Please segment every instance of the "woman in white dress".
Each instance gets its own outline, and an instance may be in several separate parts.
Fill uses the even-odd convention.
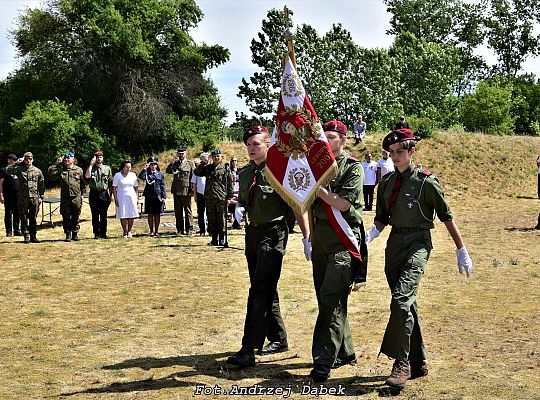
[[[112,185],[116,208],[116,218],[120,219],[123,230],[123,236],[126,238],[132,238],[132,233],[131,232],[135,218],[140,217],[137,209],[138,201],[138,184],[137,175],[131,171],[132,166],[131,161],[127,160],[121,164],[121,171],[115,174]]]

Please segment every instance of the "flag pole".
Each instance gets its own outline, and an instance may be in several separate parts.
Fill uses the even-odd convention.
[[[291,30],[292,24],[290,17],[293,13],[285,4],[284,8],[285,30],[283,34],[286,41],[288,50],[284,55],[283,60],[282,69],[284,69],[287,61],[287,57],[290,57],[291,62],[295,69],[297,68],[295,52],[294,51],[294,33],[292,29]],[[309,240],[313,240],[314,226],[314,222],[312,209],[310,206],[308,210]]]

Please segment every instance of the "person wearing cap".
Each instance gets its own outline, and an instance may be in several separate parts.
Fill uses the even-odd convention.
[[[68,242],[72,240],[79,241],[78,233],[80,226],[79,222],[82,205],[82,199],[85,189],[86,184],[83,170],[74,164],[74,152],[68,151],[65,155],[58,158],[55,163],[48,168],[49,174],[58,179],[60,183],[60,211],[63,220],[62,223],[65,235],[65,241]]]
[[[351,290],[356,290],[365,284],[367,269],[367,248],[364,243],[364,235],[362,215],[362,194],[364,179],[364,171],[360,162],[347,154],[344,150],[348,128],[343,122],[334,120],[323,124],[323,129],[337,164],[338,171],[334,179],[326,186],[320,186],[318,196],[311,206],[314,223],[313,235],[310,239],[312,250],[311,255],[314,283],[318,307],[318,314],[314,330],[312,347],[313,367],[309,377],[316,382],[324,382],[329,378],[331,369],[356,363],[356,357],[349,325],[347,311],[348,298]],[[349,227],[362,255],[362,261],[352,255],[340,237],[346,233],[337,230],[331,223],[326,208],[330,206],[333,213],[339,213],[343,223]]]
[[[245,211],[250,222],[246,225],[245,244],[245,255],[247,260],[250,283],[241,349],[227,360],[228,364],[243,368],[255,365],[255,349],[259,349],[258,354],[267,355],[288,350],[287,333],[281,316],[277,288],[288,238],[287,216],[290,208],[269,183],[262,172],[266,165],[269,137],[268,129],[260,125],[249,127],[244,133],[243,138],[251,162],[239,171],[239,189],[238,202],[235,212],[235,219],[240,222]],[[309,234],[307,220],[304,216],[297,214],[299,225],[305,237]],[[269,339],[268,344],[264,345],[265,338]]]
[[[44,177],[42,171],[33,165],[33,153],[27,152],[14,163],[6,167],[6,172],[16,176],[19,182],[19,189],[18,208],[21,227],[25,243],[39,243],[37,236],[37,224],[36,217],[45,192]]]
[[[103,151],[95,152],[85,173],[85,178],[90,186],[89,203],[91,211],[93,233],[95,239],[103,238],[107,240],[107,213],[112,197],[112,183],[113,177],[111,168],[107,165],[103,164]]]
[[[180,147],[175,156],[167,167],[166,172],[173,175],[173,179],[171,188],[171,192],[173,196],[177,235],[191,235],[193,230],[192,201],[194,194],[193,186],[191,182],[195,167],[193,162],[186,159],[186,147]]]
[[[358,115],[357,120],[354,124],[353,129],[353,131],[355,139],[355,146],[359,143],[365,138],[366,134],[367,125],[365,121],[363,121],[363,119],[362,115]]]
[[[160,216],[163,211],[163,207],[166,197],[166,193],[165,178],[158,165],[158,157],[153,156],[148,158],[146,166],[139,174],[138,178],[144,181],[145,183],[143,194],[145,198],[144,207],[145,205],[145,212],[148,217],[148,223],[150,231],[150,236],[159,237]]]
[[[7,237],[16,236],[21,236],[19,213],[18,212],[18,202],[19,182],[16,175],[7,172],[6,167],[2,167],[0,170],[0,203],[4,204],[4,208],[5,214],[4,221]],[[7,160],[7,166],[14,164],[19,158],[14,154],[9,154]]]
[[[372,211],[373,202],[374,190],[377,183],[377,177],[376,173],[377,163],[373,159],[371,153],[365,153],[365,161],[362,162],[362,166],[364,170],[364,185],[363,189],[364,201],[364,211]]]
[[[405,116],[401,115],[403,116],[400,116],[399,121],[396,125],[395,128],[395,130],[404,129],[410,129],[410,127],[408,123],[406,121]]]
[[[233,197],[233,177],[228,165],[223,165],[221,150],[216,149],[211,152],[212,162],[211,164],[202,161],[193,172],[196,176],[202,176],[206,177],[205,198],[205,204],[208,222],[208,233],[212,235],[212,240],[207,244],[215,246],[220,246],[224,245],[225,228],[225,220],[226,202]]]
[[[467,277],[472,276],[473,265],[437,177],[431,172],[418,167],[413,163],[412,158],[415,152],[416,138],[411,129],[399,129],[391,132],[384,138],[382,147],[389,152],[396,169],[381,180],[378,190],[374,223],[365,238],[368,243],[376,239],[388,224],[392,227],[385,250],[385,273],[391,293],[390,316],[383,339],[380,352],[395,360],[391,374],[385,382],[390,386],[402,388],[408,379],[427,375],[426,355],[416,300],[418,290],[432,247],[430,230],[434,228],[435,215],[444,223],[456,246],[457,262],[459,273],[466,273]]]
[[[206,224],[205,202],[204,195],[206,184],[206,179],[203,175],[202,177],[193,174],[191,181],[194,192],[196,196],[197,214],[198,225],[199,229],[196,233],[200,236],[205,236],[207,223]],[[209,157],[209,153],[204,152],[199,155],[200,162],[208,162]]]

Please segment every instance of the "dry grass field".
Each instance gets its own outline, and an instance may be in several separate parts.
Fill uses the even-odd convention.
[[[145,218],[136,221],[133,239],[121,239],[120,223],[110,216],[110,240],[92,240],[89,206],[84,204],[80,242],[64,243],[59,213],[54,213],[55,228],[44,226],[38,233],[41,244],[24,245],[19,238],[0,237],[0,399],[90,399],[283,398],[316,399],[314,394],[302,394],[311,365],[311,338],[317,310],[309,263],[304,260],[300,234],[291,235],[280,283],[281,308],[288,331],[290,351],[275,357],[258,358],[256,367],[240,371],[228,370],[224,359],[240,348],[249,281],[243,251],[243,231],[231,231],[228,249],[207,247],[208,237],[174,237],[174,217],[168,213],[163,219],[162,236],[157,239],[149,237]],[[536,195],[536,158],[540,153],[540,138],[500,137],[443,133],[419,144],[417,160],[439,175],[476,267],[471,281],[457,273],[453,243],[440,222],[433,231],[434,249],[420,289],[419,304],[429,356],[430,376],[409,382],[403,392],[391,392],[384,384],[393,362],[377,354],[389,313],[389,293],[383,272],[386,231],[370,246],[369,286],[350,296],[349,311],[358,364],[335,370],[325,387],[341,389],[347,398],[374,399],[386,396],[401,399],[540,399],[540,231],[534,229],[540,205]],[[232,391],[240,387],[284,390],[281,396],[218,394],[213,390]],[[246,161],[242,144],[223,145],[227,158],[234,153]],[[378,135],[367,139],[365,148],[375,152],[383,136]],[[367,227],[372,223],[374,212],[365,214]],[[350,151],[363,159],[363,151],[357,147]],[[167,162],[172,153],[159,155]],[[55,197],[57,189],[47,193]]]

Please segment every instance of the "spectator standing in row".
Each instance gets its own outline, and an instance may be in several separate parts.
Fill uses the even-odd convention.
[[[224,245],[225,228],[226,219],[225,221],[226,202],[233,197],[233,178],[228,165],[223,165],[222,160],[222,153],[220,149],[216,149],[211,152],[212,163],[205,163],[203,160],[193,172],[197,176],[206,177],[205,198],[205,203],[208,221],[208,232],[212,235],[212,239],[209,245],[216,246],[220,246]]]
[[[4,204],[4,208],[5,214],[4,221],[7,237],[14,236],[21,236],[20,223],[18,208],[18,201],[19,183],[17,175],[8,173],[6,167],[2,167],[0,170],[0,203]],[[9,154],[7,160],[7,166],[12,165],[19,159],[15,154]]]
[[[377,179],[376,180],[376,184],[377,184],[389,173],[390,173],[394,171],[394,165],[392,160],[389,156],[389,152],[383,149],[382,150],[382,157],[377,163],[376,175]]]
[[[400,116],[399,121],[396,125],[395,128],[395,130],[402,129],[410,129],[409,125],[406,121],[405,116],[401,115],[403,116]]]
[[[199,231],[198,229],[197,233],[200,236],[205,236],[206,232],[206,223],[205,202],[204,195],[206,184],[206,178],[203,176],[198,176],[193,173],[191,181],[193,190],[196,197],[197,215]],[[209,153],[204,152],[199,155],[200,162],[208,163]]]
[[[371,211],[373,203],[374,189],[377,183],[377,176],[376,174],[377,164],[372,158],[372,153],[365,153],[365,161],[361,163],[364,170],[364,182],[363,186],[364,204],[364,211]]]
[[[166,197],[166,191],[164,175],[160,170],[157,157],[153,156],[148,158],[146,166],[140,173],[138,178],[145,181],[144,192],[143,190],[145,212],[147,215],[150,232],[150,236],[157,237],[159,236],[160,217],[163,211],[163,207]]]
[[[112,184],[114,197],[116,208],[116,218],[120,220],[123,231],[123,238],[132,238],[132,229],[135,218],[139,217],[139,213],[137,209],[138,201],[138,184],[137,175],[131,171],[132,167],[131,161],[126,160],[122,162],[120,171],[114,175]]]
[[[355,139],[355,146],[359,143],[365,138],[366,134],[367,125],[365,121],[363,121],[362,115],[358,115],[357,120],[354,124],[353,129],[353,131]]]
[[[84,173],[82,169],[74,164],[74,153],[69,151],[65,155],[58,158],[55,164],[51,165],[48,169],[49,174],[58,179],[60,183],[60,212],[62,216],[62,223],[65,235],[65,241],[70,242],[71,240],[78,241],[79,239],[78,234],[80,227],[79,221],[81,212],[83,195],[85,191],[86,183],[84,179]]]
[[[37,236],[37,224],[36,217],[43,199],[45,189],[43,172],[33,165],[33,154],[30,152],[25,152],[23,157],[17,160],[14,164],[7,166],[6,172],[17,176],[19,183],[19,189],[18,208],[22,231],[25,243],[39,243]]]
[[[175,156],[167,167],[166,172],[173,175],[173,180],[171,188],[171,194],[173,195],[176,224],[176,231],[177,235],[191,235],[193,230],[192,199],[194,192],[192,185],[192,179],[194,168],[194,163],[186,158],[187,147],[180,147]]]
[[[93,233],[95,239],[103,238],[107,240],[107,214],[110,203],[112,199],[112,185],[113,177],[111,168],[107,165],[103,164],[104,157],[102,151],[97,151],[92,158],[85,174],[85,178],[89,184],[90,189],[89,198],[89,203],[91,211]]]

